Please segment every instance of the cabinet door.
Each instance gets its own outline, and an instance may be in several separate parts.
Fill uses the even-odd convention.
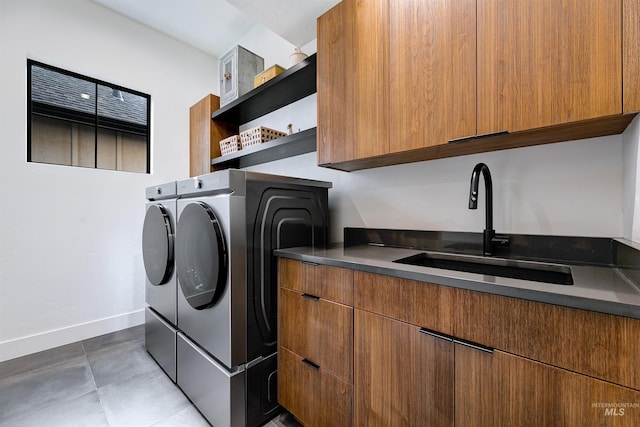
[[[353,89],[347,73],[347,57],[350,53],[348,45],[348,28],[353,25],[346,12],[348,6],[346,1],[342,1],[319,18],[317,22],[317,142],[318,164],[323,164],[346,161],[355,157],[355,142],[353,138],[353,106],[349,107],[353,94],[346,91]]]
[[[354,425],[359,426],[451,426],[453,422],[453,342],[421,333],[418,327],[360,310],[354,310]]]
[[[220,101],[221,105],[225,105],[238,97],[238,83],[237,79],[238,75],[237,70],[237,48],[228,53],[220,59],[219,69],[220,89]]]
[[[502,131],[512,132],[618,114],[622,113],[621,20],[622,0],[478,0],[478,134],[484,134]]]
[[[624,72],[623,76],[624,88],[624,112],[633,112],[640,111],[640,0],[624,0],[623,19],[623,66]]]
[[[390,152],[397,152],[447,143],[448,140],[472,136],[476,133],[476,0],[437,1],[429,0],[390,0],[390,66],[389,70],[390,88]]]
[[[640,367],[636,355],[640,354],[640,320],[631,318],[496,295],[453,288],[455,306],[453,335],[459,338],[491,347],[614,383],[640,390]]]
[[[389,122],[388,118],[389,98],[389,76],[388,72],[389,48],[389,0],[345,0],[318,19],[318,50],[317,54],[318,74],[318,160],[319,164],[334,163],[386,154],[389,150]]]
[[[353,88],[347,90],[348,108],[354,109],[353,122],[348,124],[354,127],[354,140],[345,143],[356,143],[356,158],[364,158],[389,153],[389,4],[389,0],[345,0],[347,17],[354,21],[347,26],[347,37],[351,36],[350,44],[348,38],[347,65],[347,73],[344,77]]]
[[[191,177],[212,172],[211,161],[212,159],[221,155],[219,141],[232,135],[238,133],[238,129],[225,123],[212,121],[211,117],[212,113],[220,107],[220,97],[210,94],[204,98],[190,108],[190,162],[189,164]]]
[[[456,344],[455,349],[455,425],[474,426],[585,426],[637,426],[640,422],[640,409],[636,406],[640,399],[640,392],[499,351],[488,353]],[[606,407],[612,404],[630,403],[636,407]]]

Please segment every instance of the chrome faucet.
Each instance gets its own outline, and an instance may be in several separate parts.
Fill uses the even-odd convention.
[[[479,175],[483,174],[485,185],[485,195],[486,225],[483,234],[483,255],[488,256],[492,256],[494,251],[494,246],[508,246],[511,239],[507,236],[502,236],[496,235],[493,226],[493,198],[492,181],[490,171],[486,164],[482,163],[478,163],[474,168],[472,173],[469,198],[469,209],[477,209],[479,182]]]

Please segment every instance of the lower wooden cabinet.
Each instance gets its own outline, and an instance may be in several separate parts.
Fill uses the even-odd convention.
[[[342,427],[352,425],[352,405],[353,385],[322,369],[285,348],[281,347],[279,351],[278,372],[279,378],[278,401],[284,407],[306,426],[331,426]]]
[[[581,426],[640,426],[640,392],[627,388],[500,351],[488,353],[455,344],[455,425],[460,426]]]
[[[307,427],[350,426],[353,422],[353,314],[352,299],[353,272],[350,270],[284,259],[279,260],[279,317],[278,402]]]
[[[279,402],[306,426],[640,426],[640,390],[637,386],[639,327],[638,320],[379,275],[323,266],[310,266],[298,261],[281,260],[279,328]],[[324,296],[306,294],[312,290]],[[344,301],[353,301],[353,307]]]
[[[360,310],[355,310],[354,317],[354,385],[355,391],[354,426],[452,426],[454,410],[454,355],[452,342],[422,333],[419,327]]]

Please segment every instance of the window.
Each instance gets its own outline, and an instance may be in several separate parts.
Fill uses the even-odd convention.
[[[150,96],[142,93],[33,61],[28,59],[28,122],[27,161],[33,162],[146,173],[150,173]]]

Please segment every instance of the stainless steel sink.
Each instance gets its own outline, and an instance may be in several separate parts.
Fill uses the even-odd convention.
[[[558,264],[551,264],[539,262],[487,257],[461,255],[441,253],[424,252],[419,254],[393,261],[397,263],[434,268],[467,272],[501,277],[512,278],[561,285],[574,285],[570,267]]]

